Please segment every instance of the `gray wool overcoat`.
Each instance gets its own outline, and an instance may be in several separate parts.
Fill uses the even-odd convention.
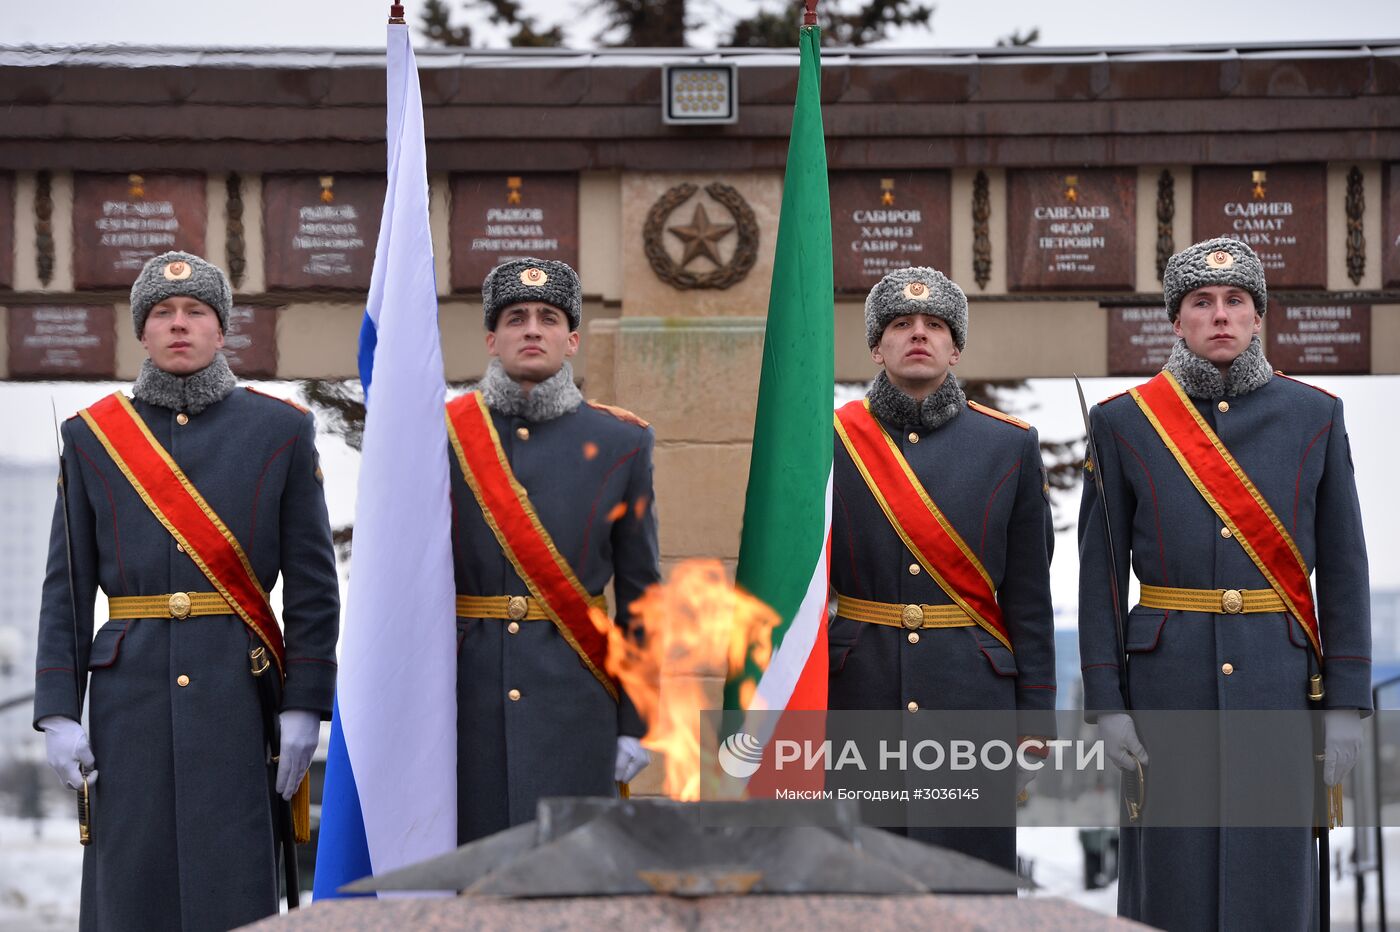
[[[1187,477],[1130,394],[1104,400],[1090,412],[1099,459],[1086,480],[1078,531],[1081,551],[1080,640],[1087,711],[1123,711],[1103,516],[1093,479],[1104,483],[1126,620],[1129,696],[1133,710],[1306,710],[1308,677],[1317,667],[1306,634],[1288,614],[1220,614],[1135,607],[1126,612],[1128,569],[1144,584],[1193,589],[1269,589],[1269,583]],[[1275,374],[1259,388],[1242,395],[1193,402],[1293,537],[1313,577],[1324,657],[1325,709],[1370,709],[1369,577],[1361,519],[1341,399],[1308,385]],[[1168,929],[1304,929],[1314,920],[1316,885],[1315,853],[1308,828],[1127,828],[1123,833],[1119,906],[1120,914]],[[1229,756],[1232,725],[1224,719],[1202,753],[1215,760]],[[1224,799],[1201,799],[1202,813],[1218,813]],[[1308,755],[1310,736],[1301,733],[1297,754]],[[1151,758],[1152,734],[1140,735]]]
[[[855,710],[906,710],[912,701],[921,710],[1001,710],[1025,715],[1022,733],[1052,737],[1055,696],[1053,621],[1049,577],[1053,529],[1036,429],[1005,421],[969,406],[937,429],[903,428],[881,423],[933,500],[985,568],[992,582],[1015,653],[979,626],[923,629],[913,644],[905,630],[834,616],[829,626],[829,708]],[[939,605],[952,604],[888,521],[838,435],[835,441],[831,584],[836,593],[869,601]],[[937,828],[910,826],[909,836],[959,850],[1015,870],[1015,828]],[[1009,805],[1015,791],[1005,788]]]
[[[61,502],[56,504],[39,627],[34,721],[55,714],[80,719],[76,682],[89,680],[90,739],[99,776],[93,788],[93,844],[84,851],[81,928],[97,930],[223,930],[276,913],[278,896],[269,757],[249,650],[260,643],[236,615],[106,621],[93,638],[95,593],[99,587],[109,597],[214,591],[212,585],[143,502],[83,419],[74,416],[62,428],[73,567],[71,601]],[[266,591],[281,577],[287,677],[280,707],[331,715],[340,613],[336,567],[317,459],[313,417],[291,404],[244,389],[238,389],[180,425],[175,411],[134,400],[137,413],[238,540]]]
[[[539,798],[551,796],[615,796],[614,765],[618,735],[642,736],[646,730],[629,700],[615,701],[549,619],[520,621],[513,634],[506,619],[458,618],[458,837],[464,843],[534,819]],[[619,625],[630,625],[629,607],[659,576],[659,552],[652,484],[653,429],[623,413],[582,403],[575,411],[541,423],[492,411],[491,416],[511,468],[555,545],[589,594],[598,595],[613,581],[615,619]],[[458,595],[527,597],[530,593],[485,520],[454,453],[452,457],[453,551]]]

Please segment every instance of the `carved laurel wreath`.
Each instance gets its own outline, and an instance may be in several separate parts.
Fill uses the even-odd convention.
[[[735,221],[738,240],[734,254],[727,264],[710,272],[698,273],[685,270],[670,257],[664,245],[664,224],[672,212],[691,198],[699,189],[695,184],[685,183],[673,187],[660,197],[650,209],[643,230],[644,251],[655,274],[662,280],[680,290],[703,289],[727,289],[745,278],[756,262],[759,237],[759,228],[754,213],[742,195],[733,187],[714,181],[705,187],[706,193],[729,211]]]

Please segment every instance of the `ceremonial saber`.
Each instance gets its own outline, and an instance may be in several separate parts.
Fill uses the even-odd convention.
[[[80,640],[80,636],[73,569],[73,558],[66,486],[66,475],[56,403],[51,396],[56,447],[59,469],[58,483],[64,527],[66,564],[70,607],[74,637],[74,674],[77,703],[76,710],[81,718],[84,699],[83,674],[77,661]],[[76,799],[80,844],[87,847],[91,842],[91,807],[92,799],[86,773],[83,773],[83,784],[76,792]]]
[[[1101,513],[1109,567],[1110,591],[1116,635],[1118,679],[1125,710],[1131,712],[1125,644],[1125,626],[1119,592],[1117,561],[1106,494],[1102,481],[1092,475],[1089,480],[1094,482]],[[1130,821],[1137,822],[1145,805],[1146,775],[1139,760],[1136,775],[1129,773],[1124,778],[1136,792],[1128,792],[1126,801]],[[1092,472],[1101,463],[1092,431],[1087,403],[1078,374],[1074,378],[1086,434],[1086,471]]]

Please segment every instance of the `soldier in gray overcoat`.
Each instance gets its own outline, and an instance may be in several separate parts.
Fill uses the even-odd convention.
[[[575,648],[565,630],[546,615],[492,529],[467,482],[460,456],[452,455],[453,550],[457,592],[478,605],[458,617],[458,835],[462,843],[535,819],[537,800],[550,796],[615,796],[650,758],[639,742],[646,729],[623,690],[616,700]],[[483,299],[489,367],[476,390],[486,405],[505,459],[552,544],[589,596],[597,600],[612,581],[616,624],[629,627],[631,605],[659,576],[659,551],[652,482],[653,431],[647,423],[622,409],[583,401],[568,360],[578,349],[582,301],[577,273],[564,262],[529,258],[501,263],[485,277]]]
[[[222,271],[197,256],[173,251],[148,261],[131,290],[135,331],[148,353],[128,404],[236,540],[265,592],[281,579],[286,674],[278,705],[282,742],[269,748],[250,651],[266,645],[220,596],[186,549],[154,514],[88,421],[75,415],[62,426],[67,529],[61,493],[54,514],[39,627],[34,720],[47,734],[49,761],[66,785],[76,788],[87,775],[93,796],[92,843],[83,853],[81,928],[97,930],[221,930],[251,922],[279,909],[273,793],[290,798],[311,760],[322,719],[331,715],[339,607],[337,577],[311,415],[289,402],[239,388],[220,351],[231,308],[231,289]],[[113,616],[93,634],[95,592],[107,595]],[[81,726],[82,693],[87,692],[91,741]],[[122,609],[138,596],[167,608]],[[176,529],[188,526],[172,511]]]
[[[916,553],[891,524],[838,432],[834,450],[831,580],[837,608],[829,627],[829,708],[856,710],[998,710],[1015,713],[1021,736],[1052,737],[1055,694],[1053,627],[1049,574],[1054,531],[1036,429],[1023,421],[968,401],[952,369],[967,344],[968,305],[961,288],[931,268],[906,268],[889,273],[872,289],[865,306],[866,335],[874,362],[882,367],[865,400],[881,431],[903,455],[919,483],[983,568],[999,606],[1005,634],[1000,635],[957,610],[952,597],[930,576],[930,568],[949,578],[954,573],[933,555]],[[1015,870],[1015,829],[909,827],[911,837],[953,848]],[[919,509],[893,503],[905,522],[920,521]],[[1008,812],[1016,789],[1005,786]],[[1030,771],[1017,780],[1023,790]]]
[[[1309,707],[1309,678],[1320,669],[1308,632],[1296,617],[1269,602],[1279,599],[1239,538],[1244,525],[1226,521],[1212,508],[1130,393],[1102,401],[1089,415],[1099,460],[1088,470],[1078,531],[1081,551],[1080,634],[1086,709],[1100,724],[1110,758],[1126,771],[1144,763],[1152,787],[1153,735],[1135,726],[1130,710],[1302,710]],[[1165,303],[1179,338],[1165,367],[1201,418],[1213,430],[1295,542],[1308,573],[1315,574],[1323,676],[1327,783],[1340,783],[1356,757],[1360,715],[1371,708],[1368,562],[1341,399],[1271,370],[1258,336],[1268,304],[1264,273],[1256,253],[1245,243],[1224,237],[1194,245],[1171,258],[1164,275]],[[1118,910],[1123,915],[1169,929],[1305,929],[1315,920],[1317,871],[1310,828],[1124,828]],[[1201,769],[1230,752],[1230,724],[1223,720],[1202,751]],[[1112,579],[1096,482],[1103,485],[1119,577]],[[1126,622],[1123,649],[1115,632],[1113,597],[1123,593]],[[1129,566],[1143,587],[1140,603],[1127,612]],[[1191,411],[1181,403],[1186,418],[1167,433],[1180,448]],[[1181,601],[1193,592],[1220,605],[1215,612]],[[1201,799],[1202,813],[1226,815],[1215,799]],[[1305,733],[1296,752],[1305,762],[1311,750]],[[1118,684],[1125,649],[1128,696]]]

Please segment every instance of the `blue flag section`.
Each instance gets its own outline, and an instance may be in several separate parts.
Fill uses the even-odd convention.
[[[450,544],[449,462],[444,412],[445,384],[438,325],[420,88],[408,25],[388,25],[387,78],[388,186],[360,343],[359,364],[367,402],[349,589],[343,630],[339,681],[326,774],[314,889],[315,899],[335,897],[340,886],[371,873],[381,873],[450,851],[456,846],[456,682],[454,584]],[[367,399],[373,373],[374,404]]]

